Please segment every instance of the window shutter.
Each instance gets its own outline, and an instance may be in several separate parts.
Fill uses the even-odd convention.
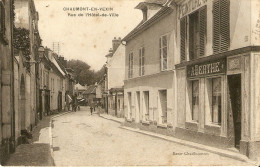
[[[143,76],[145,71],[144,70],[145,59],[145,57],[144,53],[145,55],[145,50],[143,46],[142,51],[142,74]]]
[[[213,52],[216,53],[226,51],[229,49],[230,39],[230,27],[229,18],[230,20],[229,0],[217,0],[213,2]]]
[[[205,49],[206,37],[206,33],[207,19],[206,14],[207,16],[207,9],[208,8],[204,7],[200,10],[199,14],[199,18],[200,24],[199,23],[200,31],[199,33],[200,37],[200,56],[204,56],[205,54]]]
[[[194,53],[194,46],[195,48],[194,44],[195,46],[194,41],[194,33],[195,35],[194,26],[194,21],[192,16],[190,16],[189,19],[189,56],[190,60],[193,60],[195,58]]]
[[[185,61],[186,57],[186,21],[187,17],[185,17],[181,19],[180,24],[181,42],[180,40],[181,45],[180,50],[181,54],[180,52],[181,56],[181,61]]]
[[[229,48],[230,32],[229,27],[230,29],[229,18],[229,12],[230,14],[229,7],[229,0],[220,0],[220,16],[221,20],[220,25],[221,29],[220,34],[221,42],[220,47],[220,51],[227,51]]]
[[[161,63],[162,61],[161,57],[162,58],[161,54],[162,56],[162,48],[161,50],[162,46],[162,41],[161,43],[162,37],[160,37],[159,42],[159,68],[161,72],[162,67]]]
[[[131,62],[131,54],[130,52],[129,57],[128,70],[128,78],[130,78],[130,74]]]
[[[219,51],[220,41],[220,4],[219,0],[215,0],[217,1],[213,1],[213,52],[216,53]]]

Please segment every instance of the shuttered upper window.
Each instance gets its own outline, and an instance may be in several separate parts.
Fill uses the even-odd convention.
[[[186,40],[187,34],[186,36],[187,32],[186,34],[187,26],[187,17],[185,17],[181,19],[180,24],[180,35],[181,39],[180,43],[181,43],[180,49],[181,61],[185,61],[186,59]]]
[[[132,51],[129,55],[129,61],[128,74],[128,78],[132,78],[133,76],[133,53]]]
[[[187,16],[181,19],[180,23],[181,39],[181,61],[187,60],[186,59],[186,57],[187,43],[189,47],[189,60],[192,60],[205,55],[206,37],[207,18],[206,17],[207,13],[207,9],[205,5],[204,7],[202,7],[198,10]],[[189,38],[187,41],[187,29],[189,30],[188,33]],[[187,28],[187,22],[189,23]]]
[[[214,1],[213,2],[213,53],[217,53],[221,52],[226,51],[229,49],[230,41],[230,21],[229,23],[230,18],[229,13],[230,15],[229,4],[229,0],[216,0]]]
[[[145,61],[144,52],[144,50],[145,52],[144,47],[143,47],[139,49],[139,76],[145,75],[144,74],[144,65]]]
[[[160,59],[160,63],[161,71],[163,71],[167,70],[167,64],[168,50],[168,46],[167,35],[163,35],[165,36],[161,36],[159,41]]]

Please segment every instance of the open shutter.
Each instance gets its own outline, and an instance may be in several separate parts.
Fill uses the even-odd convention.
[[[207,19],[206,14],[207,16],[207,9],[208,8],[204,7],[200,10],[199,15],[199,19],[200,25],[199,23],[200,30],[199,34],[200,38],[200,56],[204,56],[205,55],[205,51],[206,37],[206,30],[207,22],[206,24]]]
[[[181,54],[181,61],[185,61],[186,57],[186,28],[187,30],[186,25],[186,23],[187,17],[185,17],[181,19],[180,24],[181,42],[180,40],[181,44],[180,50]]]
[[[130,74],[131,62],[131,52],[129,55],[128,69],[128,78],[130,78]]]
[[[220,21],[221,19],[220,25],[221,29],[220,34],[221,38],[220,51],[227,51],[229,49],[230,39],[230,30],[229,15],[230,14],[229,7],[229,0],[220,0]]]
[[[143,76],[145,71],[144,71],[145,57],[145,50],[143,46],[142,51],[142,65],[141,63],[142,67],[142,74]]]
[[[214,53],[218,53],[219,52],[220,40],[220,4],[219,0],[215,0],[214,2],[213,0],[213,51]]]

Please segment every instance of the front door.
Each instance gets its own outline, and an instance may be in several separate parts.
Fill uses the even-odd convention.
[[[239,74],[235,75],[232,75],[228,76],[228,80],[229,96],[229,118],[230,116],[229,123],[229,131],[232,136],[231,139],[233,140],[234,144],[235,147],[239,149],[241,137],[241,75]]]

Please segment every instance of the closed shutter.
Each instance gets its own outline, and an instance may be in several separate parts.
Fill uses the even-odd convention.
[[[221,38],[220,51],[227,51],[229,49],[230,33],[229,14],[230,13],[229,8],[229,0],[220,0],[220,8],[221,14],[220,12],[221,24],[220,22],[221,32],[220,31]]]
[[[3,35],[1,36],[5,35],[5,10],[3,2],[0,1],[0,35]]]
[[[195,58],[195,54],[194,52],[195,48],[193,47],[196,47],[195,44],[194,36],[196,32],[195,32],[194,28],[195,20],[194,22],[194,17],[192,14],[189,18],[189,56],[190,60],[193,60]]]
[[[213,1],[213,52],[216,53],[219,51],[220,45],[220,4],[219,0],[215,0],[217,1]]]
[[[205,55],[205,51],[206,35],[206,28],[207,22],[206,24],[207,19],[206,14],[207,16],[207,9],[208,8],[204,7],[200,10],[199,15],[199,19],[200,25],[199,23],[200,31],[199,33],[200,37],[200,42],[199,40],[200,44],[200,56],[204,56]]]
[[[230,12],[229,7],[229,0],[215,0],[213,3],[213,53],[217,53],[221,52],[226,51],[229,49],[230,39],[230,28],[229,17]]]
[[[186,28],[187,30],[186,25],[186,23],[187,17],[185,17],[181,19],[180,24],[181,42],[180,40],[181,45],[180,50],[181,54],[180,52],[181,56],[181,61],[185,61],[186,57]]]
[[[142,67],[142,70],[141,68],[142,72],[142,75],[144,75],[145,71],[144,67],[145,61],[145,54],[144,56],[145,52],[145,50],[146,49],[142,48],[142,65],[141,63]]]

